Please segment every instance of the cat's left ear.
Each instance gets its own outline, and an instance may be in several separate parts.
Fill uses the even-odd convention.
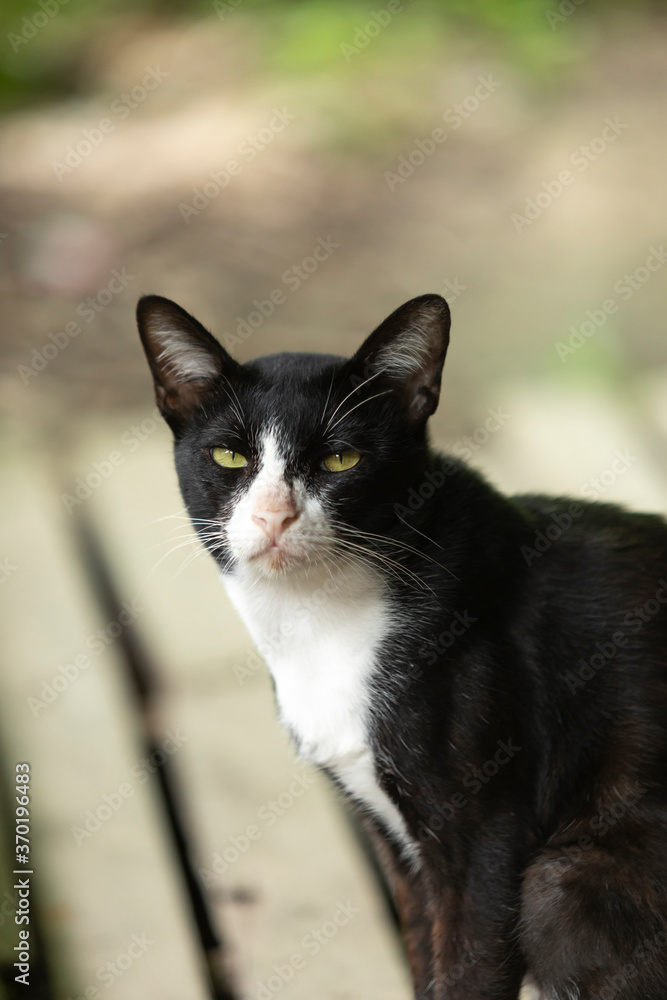
[[[137,309],[137,322],[142,342],[154,380],[157,404],[167,422],[176,433],[186,426],[192,415],[203,405],[208,394],[224,374],[229,380],[240,367],[209,332],[192,316],[171,300],[155,295],[141,297]]]
[[[436,410],[439,400],[442,371],[449,341],[450,311],[446,301],[438,294],[426,294],[408,301],[389,316],[367,339],[351,360],[353,367],[367,379],[376,374],[394,382],[406,416],[415,424],[422,423]]]

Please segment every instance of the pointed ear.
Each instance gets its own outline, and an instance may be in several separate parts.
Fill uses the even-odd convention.
[[[223,374],[229,377],[239,366],[209,332],[193,317],[171,300],[155,295],[141,297],[137,307],[137,322],[141,339],[154,380],[157,404],[167,422],[175,431],[185,425],[193,414],[202,404],[206,395]]]
[[[388,317],[367,339],[352,360],[354,368],[367,379],[376,374],[394,383],[405,414],[413,424],[424,423],[438,406],[442,371],[449,341],[450,311],[446,301],[439,295],[427,294],[408,301]]]

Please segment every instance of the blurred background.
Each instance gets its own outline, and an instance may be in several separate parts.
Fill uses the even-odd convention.
[[[154,412],[152,387],[132,317],[138,296],[152,291],[173,298],[207,325],[240,360],[283,349],[350,353],[388,313],[412,295],[440,291],[452,305],[453,329],[441,406],[432,423],[435,443],[475,463],[505,490],[567,493],[667,511],[667,341],[665,337],[667,20],[665,3],[588,0],[380,0],[374,5],[359,2],[226,0],[191,2],[5,0],[0,45],[0,281],[3,301],[0,390],[0,616],[3,632],[0,708],[6,823],[0,833],[8,873],[14,861],[15,764],[31,763],[31,985],[34,997],[255,997],[400,999],[409,995],[402,953],[386,900],[350,818],[325,783],[295,759],[275,721],[267,674],[188,529],[172,468],[169,434]],[[1,989],[14,996],[17,891],[10,873],[0,888]]]

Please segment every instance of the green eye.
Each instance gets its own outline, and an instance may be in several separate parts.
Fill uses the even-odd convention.
[[[222,448],[211,448],[210,451],[211,458],[219,465],[223,467],[237,469],[245,467],[247,463],[246,457],[237,452]]]
[[[357,451],[351,450],[330,454],[325,457],[322,462],[322,467],[330,472],[339,472],[346,471],[357,465],[361,457]]]

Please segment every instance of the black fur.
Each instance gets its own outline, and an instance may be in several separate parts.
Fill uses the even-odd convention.
[[[167,300],[150,297],[140,304],[140,327],[164,413],[175,431],[177,474],[192,519],[226,516],[252,476],[257,434],[276,419],[290,429],[290,468],[347,526],[382,537],[363,543],[399,568],[387,578],[397,609],[408,609],[413,626],[382,648],[374,688],[372,736],[379,779],[421,845],[422,867],[415,873],[378,822],[367,816],[403,919],[417,997],[430,999],[515,1000],[527,971],[550,1000],[665,1000],[667,989],[667,529],[662,517],[629,513],[613,506],[537,496],[506,498],[461,462],[435,454],[427,444],[426,419],[435,408],[448,336],[448,310],[438,296],[423,296],[394,313],[349,361],[325,355],[279,354],[239,366],[216,344],[217,376],[177,386],[161,370],[150,320],[160,313],[196,337],[199,324]],[[422,330],[428,350],[418,381],[377,374],[378,350],[399,340],[411,326]],[[323,453],[353,446],[363,458],[351,473],[332,477],[319,469]],[[223,443],[246,454],[250,464],[229,477],[212,462],[208,450]],[[349,393],[357,407],[330,433],[325,433],[326,419]],[[229,558],[222,545],[213,554],[224,570]]]

